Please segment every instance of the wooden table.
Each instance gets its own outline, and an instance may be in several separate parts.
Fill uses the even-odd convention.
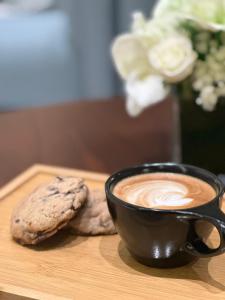
[[[26,168],[36,163],[40,163],[110,173],[118,169],[131,165],[146,162],[167,161],[171,159],[171,154],[172,144],[171,140],[172,118],[171,119],[172,111],[171,101],[167,100],[147,110],[139,118],[130,118],[125,111],[124,102],[122,99],[114,98],[107,101],[84,101],[48,107],[38,108],[0,114],[0,136],[1,140],[0,153],[0,185],[4,184]]]

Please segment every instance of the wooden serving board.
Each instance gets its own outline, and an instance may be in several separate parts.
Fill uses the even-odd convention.
[[[47,166],[35,165],[19,176],[0,191],[0,238],[0,300],[37,299],[49,300],[78,299],[86,300],[91,299],[151,299],[155,300],[162,299],[184,300],[191,299],[225,299],[225,255],[220,256],[209,259],[201,259],[195,264],[175,269],[155,269],[141,265],[132,258],[117,235],[112,236],[86,237],[75,237],[65,230],[36,247],[24,247],[16,243],[11,239],[9,229],[10,216],[14,205],[40,184],[48,181],[54,176],[59,174],[80,176],[85,178],[87,184],[90,188],[103,187],[107,175]],[[218,243],[216,232],[211,237],[211,243]]]

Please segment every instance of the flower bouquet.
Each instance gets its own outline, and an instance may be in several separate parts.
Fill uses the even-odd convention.
[[[179,99],[180,113],[182,157],[183,162],[196,164],[216,172],[225,171],[225,49],[225,0],[160,0],[155,7],[151,18],[147,19],[139,12],[134,13],[130,32],[119,36],[112,43],[112,55],[117,71],[123,79],[127,98],[125,103],[129,115],[136,116],[149,106],[165,99],[171,90],[175,91]]]

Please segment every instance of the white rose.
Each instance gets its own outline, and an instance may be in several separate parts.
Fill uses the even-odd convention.
[[[113,59],[118,72],[123,79],[126,79],[132,75],[140,78],[144,77],[150,73],[150,66],[147,55],[147,51],[141,42],[140,38],[132,34],[125,34],[116,38],[113,43],[111,50]]]
[[[156,5],[153,13],[154,17],[158,17],[161,18],[170,14],[174,15],[175,18],[179,18],[181,20],[187,19],[192,21],[202,28],[212,31],[225,31],[225,0],[160,0]]]
[[[140,114],[143,110],[149,106],[164,100],[170,90],[164,86],[163,79],[159,76],[151,75],[143,80],[139,80],[135,78],[130,77],[126,83],[125,88],[127,96],[126,108],[128,112],[131,116],[136,116]]]
[[[150,74],[154,73],[149,63],[148,56],[148,50],[157,44],[168,35],[175,35],[176,31],[174,19],[170,18],[164,18],[163,21],[159,19],[155,19],[147,21],[142,13],[136,11],[133,15],[132,29],[132,33],[123,34],[119,36],[113,41],[111,49],[112,57],[118,72],[122,78],[126,80],[131,75],[141,79],[149,75]]]
[[[191,20],[195,22],[199,26],[204,29],[215,32],[220,31],[224,31],[225,29],[225,1],[223,0],[197,0],[199,1],[193,0],[189,1],[185,1],[188,3],[187,8],[187,13],[186,17]]]
[[[186,36],[176,36],[168,37],[152,48],[149,51],[148,55],[150,64],[167,82],[175,83],[181,81],[191,74],[197,57],[197,54],[193,51],[191,42]]]
[[[153,17],[157,17],[156,18],[164,16],[168,14],[168,13],[175,14],[182,12],[185,10],[186,0],[159,0],[155,6],[153,10]]]

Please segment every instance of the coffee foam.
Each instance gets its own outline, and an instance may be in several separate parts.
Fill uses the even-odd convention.
[[[186,205],[194,200],[187,197],[188,193],[187,188],[183,185],[179,183],[167,180],[153,180],[151,181],[147,181],[138,183],[129,187],[124,193],[126,200],[130,203],[148,207],[169,206],[173,207],[174,206]]]
[[[172,173],[152,173],[148,174],[143,174],[127,178],[118,183],[115,187],[113,192],[116,196],[129,203],[150,208],[157,208],[172,209],[177,208],[179,209],[197,206],[209,201],[214,198],[216,194],[214,189],[207,183],[199,179],[190,176]]]

